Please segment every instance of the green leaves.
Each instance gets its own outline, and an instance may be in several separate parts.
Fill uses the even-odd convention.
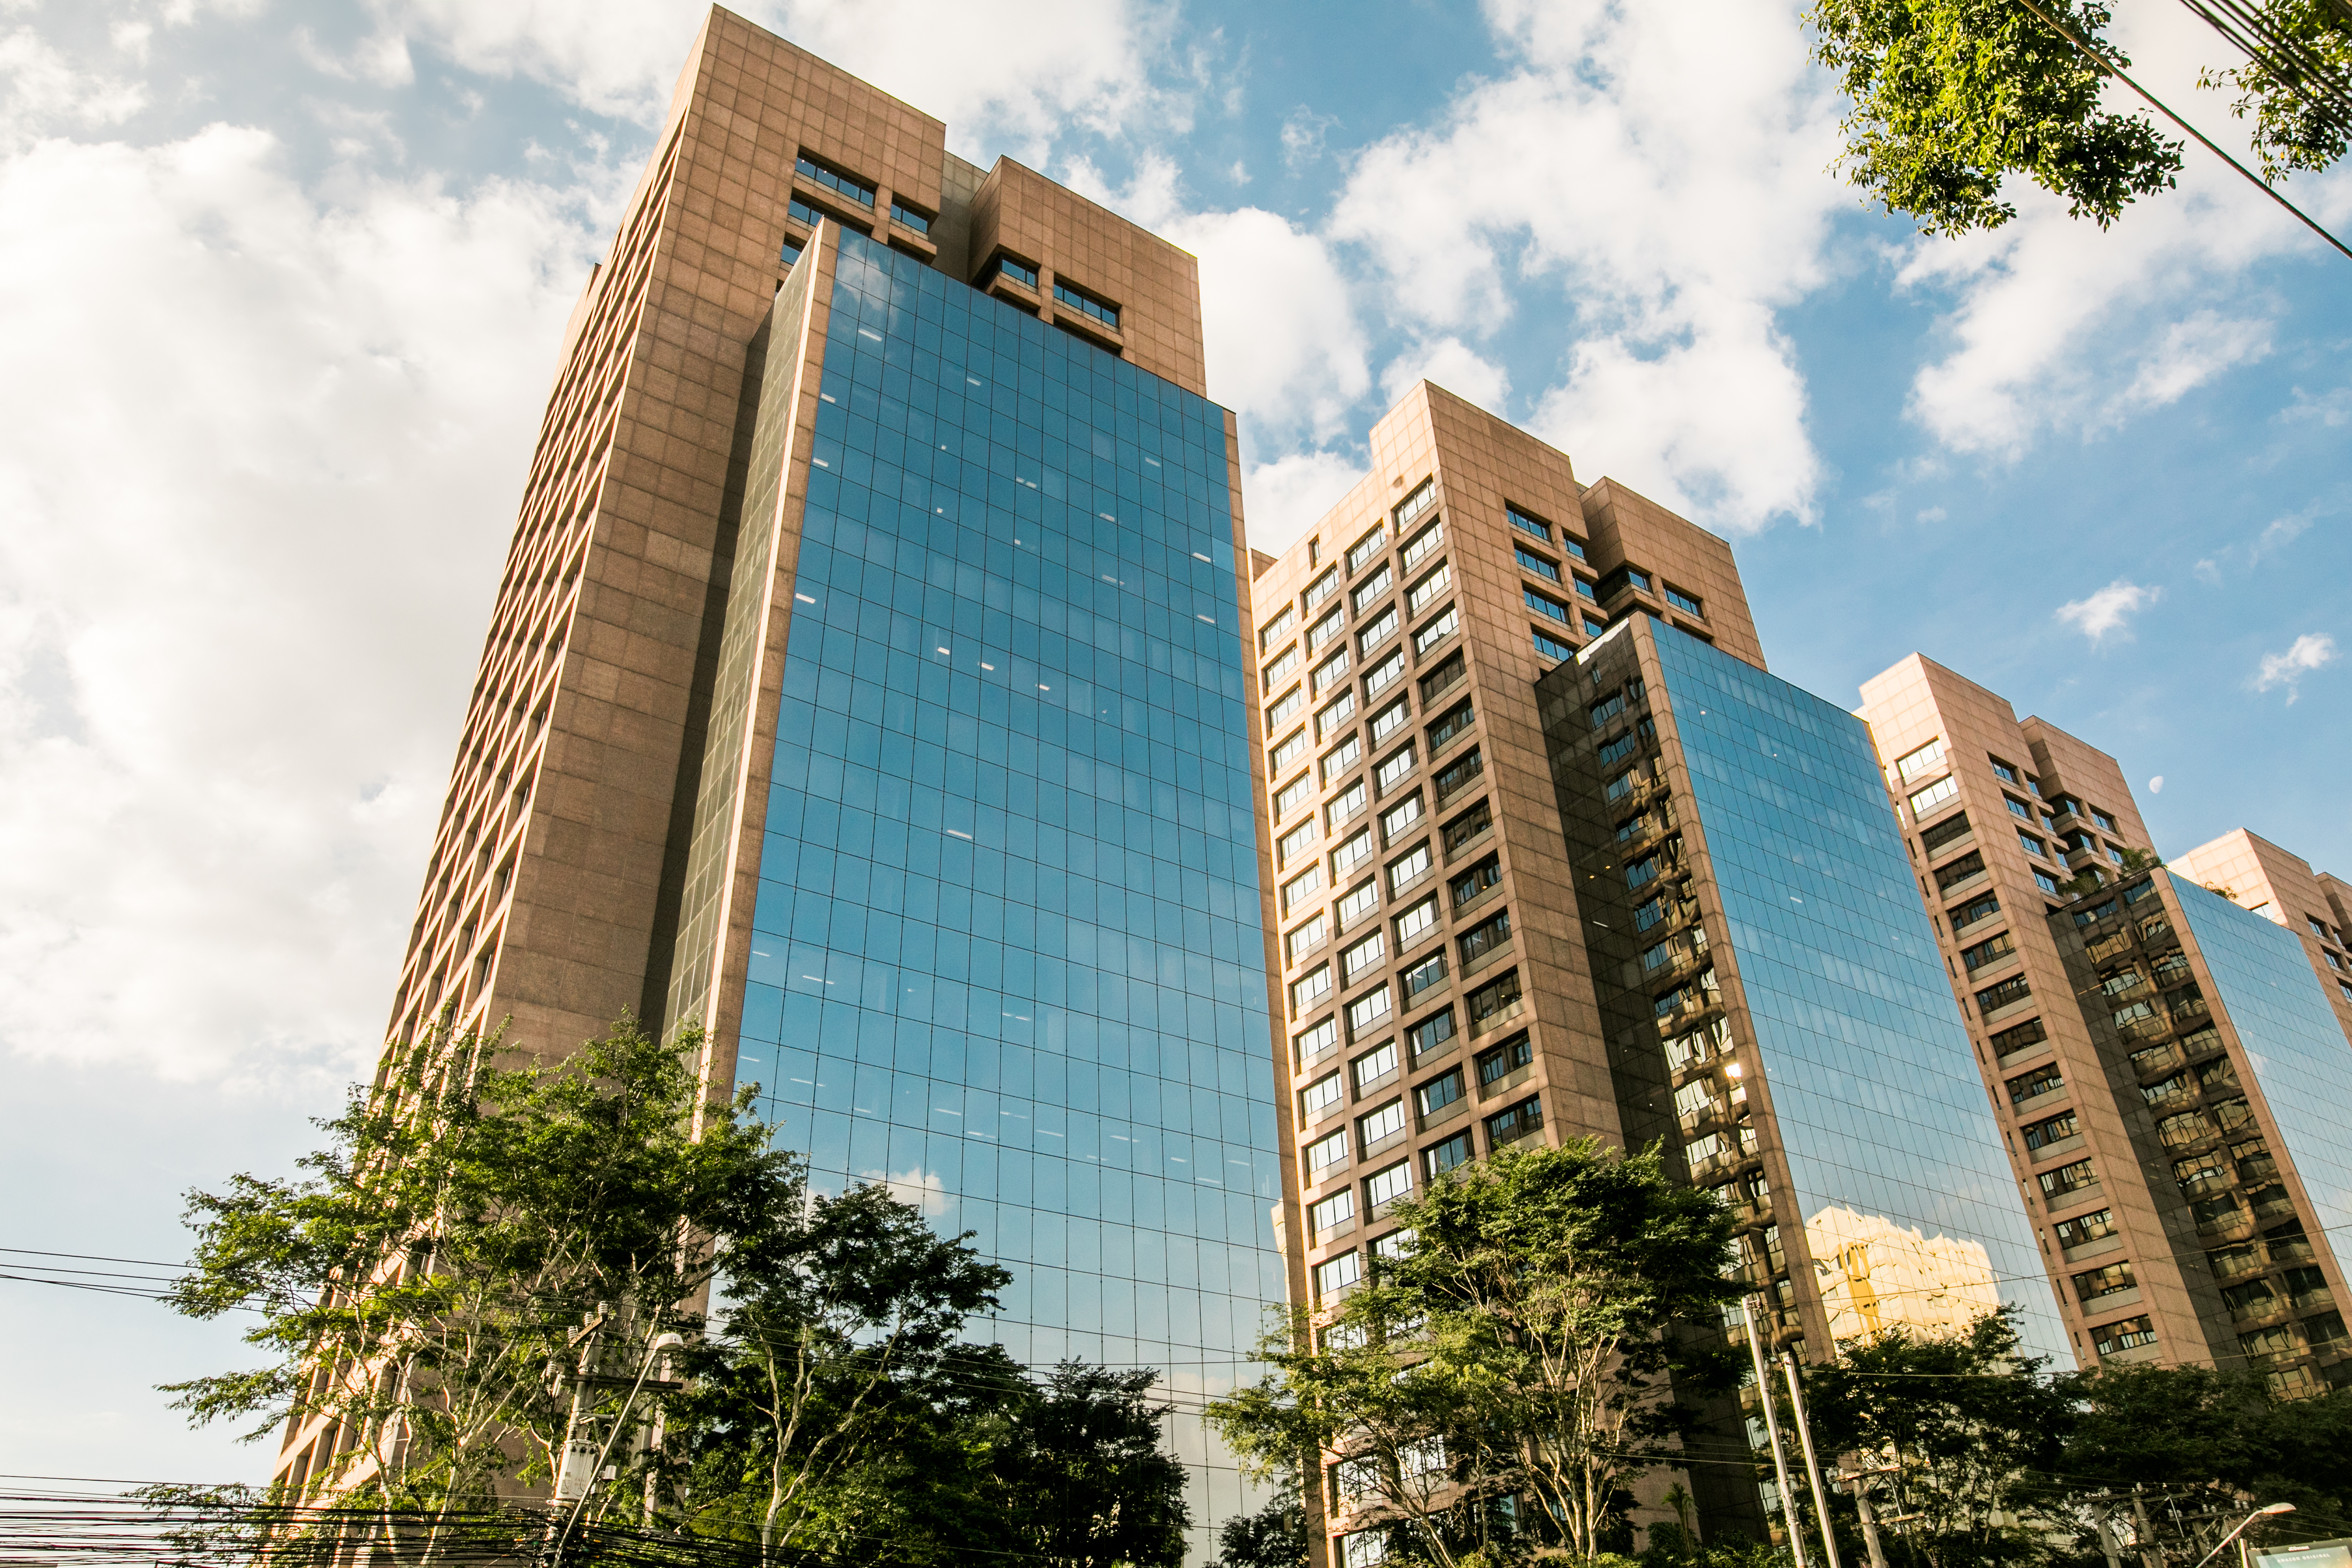
[[[2266,0],[2252,7],[2275,44],[2236,69],[2200,71],[2199,86],[2209,89],[2236,86],[2241,95],[2231,110],[2237,118],[2252,120],[2252,141],[2266,176],[2274,182],[2297,170],[2318,171],[2343,157],[2352,141],[2352,15],[2331,0]]]
[[[1894,211],[1908,214],[1928,233],[1950,236],[1999,227],[2016,215],[2000,192],[2006,174],[2020,173],[2069,203],[2069,215],[2108,226],[2134,200],[2173,186],[2181,164],[2180,143],[2166,140],[2140,115],[2106,112],[2098,106],[2105,73],[2021,0],[1818,0],[1806,16],[1817,33],[1816,58],[1839,74],[1853,108],[1842,122],[1846,142],[1838,162],[1849,180]],[[2099,37],[2112,13],[2095,0],[2037,0],[2058,22],[2123,66],[2128,60]]]

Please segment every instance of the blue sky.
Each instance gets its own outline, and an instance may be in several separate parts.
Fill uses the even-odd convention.
[[[1951,244],[1867,211],[1827,172],[1841,104],[1807,58],[1794,5],[1703,0],[1678,6],[1042,3],[1010,27],[989,7],[793,0],[745,7],[757,19],[943,118],[964,157],[1019,156],[1201,254],[1214,395],[1243,414],[1252,532],[1276,549],[1349,486],[1365,430],[1403,386],[1426,374],[1734,540],[1774,668],[1834,701],[1916,647],[2117,754],[2164,850],[2246,826],[2339,872],[2352,870],[2344,811],[2352,493],[2352,267],[2194,148],[2180,188],[2102,235],[2025,189],[2010,228]],[[11,374],[0,382],[0,960],[5,1247],[173,1258],[178,1192],[241,1167],[281,1169],[373,1048],[562,321],[635,176],[700,13],[680,0],[0,1],[0,289]],[[150,1384],[238,1363],[233,1338],[133,1301],[0,1282],[0,1470],[143,1478],[257,1476],[267,1451],[180,1430]],[[2117,31],[2156,89],[2229,142],[2225,106],[2190,84],[2221,47],[2168,0],[2124,0]],[[2338,232],[2352,228],[2352,173],[2294,184]]]

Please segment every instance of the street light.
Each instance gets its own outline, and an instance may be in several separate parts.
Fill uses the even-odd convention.
[[[2236,1526],[2197,1564],[2195,1568],[2203,1568],[2242,1531],[2257,1520],[2268,1516],[2280,1515],[2294,1511],[2294,1504],[2280,1502],[2263,1506],[2256,1510]]]
[[[559,1565],[569,1537],[588,1500],[587,1490],[599,1475],[625,1426],[635,1400],[644,1387],[656,1359],[665,1352],[684,1346],[685,1341],[677,1332],[667,1331],[656,1336],[649,1342],[640,1370],[601,1450],[575,1482],[571,1475],[583,1449],[568,1440],[556,1486],[557,1498],[561,1500],[569,1485],[576,1488],[576,1498],[550,1555],[551,1565]]]

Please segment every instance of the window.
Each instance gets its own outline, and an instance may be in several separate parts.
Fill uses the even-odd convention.
[[[1539,1097],[1529,1099],[1502,1112],[1486,1119],[1486,1126],[1489,1147],[1498,1148],[1540,1131],[1543,1127]]]
[[[1572,587],[1577,595],[1589,601],[1597,602],[1597,597],[1592,582],[1580,574],[1572,574]],[[1593,625],[1588,617],[1588,626]]]
[[[1418,791],[1384,813],[1380,819],[1384,842],[1393,843],[1399,836],[1418,822],[1423,815],[1423,800]]]
[[[1404,658],[1400,649],[1366,674],[1364,684],[1367,701],[1376,698],[1402,677],[1404,670]]]
[[[1448,973],[1444,951],[1441,948],[1425,960],[1407,970],[1402,977],[1405,1001],[1410,1005],[1421,993],[1444,982]]]
[[[1411,1026],[1407,1032],[1408,1046],[1417,1064],[1449,1047],[1456,1034],[1453,1008],[1449,1006]]]
[[[1327,922],[1319,913],[1309,921],[1288,933],[1286,939],[1286,949],[1288,963],[1294,964],[1326,941],[1328,934]]]
[[[1344,723],[1352,718],[1357,708],[1354,690],[1350,688],[1338,700],[1322,710],[1317,716],[1317,731],[1318,739],[1327,740]]]
[[[1293,686],[1267,708],[1265,717],[1265,727],[1269,731],[1276,730],[1297,713],[1305,704],[1304,687]]]
[[[1344,1096],[1341,1075],[1335,1071],[1318,1079],[1300,1092],[1302,1122],[1311,1123],[1342,1102]]]
[[[1527,1034],[1521,1034],[1502,1045],[1479,1055],[1475,1061],[1478,1080],[1483,1089],[1494,1085],[1517,1071],[1532,1064],[1533,1055],[1531,1041]]]
[[[1521,989],[1518,973],[1514,970],[1472,994],[1468,1000],[1468,1007],[1474,1027],[1516,1014],[1521,1007]]]
[[[1559,565],[1544,557],[1515,544],[1514,554],[1521,568],[1525,571],[1559,584],[1563,581]]]
[[[1381,963],[1385,958],[1386,945],[1384,933],[1376,931],[1347,950],[1341,956],[1347,983],[1352,984],[1365,971]]]
[[[1967,854],[1936,869],[1934,873],[1939,890],[1948,893],[1951,889],[1981,874],[1985,868],[1981,852],[1971,850]]]
[[[1369,798],[1366,784],[1360,779],[1351,784],[1334,799],[1328,803],[1325,808],[1326,826],[1333,830],[1365,809]]]
[[[1351,1036],[1374,1026],[1387,1017],[1392,1009],[1390,989],[1384,984],[1348,1006],[1347,1012]]]
[[[2017,771],[2011,765],[1996,758],[1990,758],[1990,765],[1995,775],[2004,783],[2013,785],[2019,784],[2020,779]]]
[[[1442,521],[1431,525],[1406,543],[1402,557],[1403,570],[1412,572],[1419,563],[1443,545],[1444,536]]]
[[[1322,758],[1320,764],[1321,777],[1328,784],[1358,762],[1364,752],[1360,735],[1350,734],[1340,745]]]
[[[1414,747],[1408,743],[1381,762],[1376,771],[1376,786],[1383,795],[1393,788],[1414,769],[1417,760]]]
[[[1468,1131],[1454,1135],[1423,1151],[1422,1158],[1423,1170],[1427,1177],[1433,1179],[1469,1163],[1473,1157],[1472,1139]]]
[[[875,205],[876,188],[856,176],[817,160],[803,151],[797,156],[795,169],[797,174],[821,186],[870,209]]]
[[[1670,605],[1696,617],[1705,618],[1700,599],[1667,584],[1664,589],[1664,595]]]
[[[2038,798],[2042,797],[2042,793],[2038,779],[2031,775],[2027,775],[2024,780],[2026,786],[2031,793]]]
[[[1288,636],[1297,624],[1297,615],[1294,608],[1286,606],[1260,630],[1259,635],[1262,654],[1276,641]]]
[[[1461,961],[1466,966],[1474,964],[1486,954],[1508,943],[1511,937],[1510,912],[1505,909],[1458,939]]]
[[[2101,1358],[2109,1358],[2125,1352],[2153,1345],[2158,1342],[2148,1316],[2142,1315],[2105,1324],[2093,1330],[2095,1348]]]
[[[1067,307],[1113,330],[1117,330],[1120,322],[1119,308],[1076,289],[1057,279],[1053,289],[1053,297],[1058,304]]]
[[[1582,617],[1585,632],[1591,637],[1600,637],[1609,629],[1607,623],[1588,615]]]
[[[2027,853],[2038,857],[2048,858],[2047,849],[2042,840],[2034,835],[2020,832],[2018,837],[2021,846]]]
[[[2032,990],[2021,973],[1976,993],[1976,1002],[1981,1015],[1988,1015],[2029,997]]]
[[[2079,1300],[2086,1306],[2101,1299],[2137,1289],[2132,1267],[2128,1261],[2120,1261],[2072,1276],[2072,1284]]]
[[[1999,1032],[1990,1037],[1990,1044],[1998,1057],[2011,1056],[2046,1040],[2046,1029],[2037,1017]]]
[[[1309,1028],[1294,1037],[1294,1048],[1296,1058],[1299,1065],[1304,1066],[1330,1052],[1337,1045],[1337,1019],[1327,1016]]]
[[[2116,820],[2105,811],[2095,807],[2090,809],[2090,816],[2100,829],[2111,835],[2118,833],[2119,829]]]
[[[1401,622],[1401,613],[1398,606],[1391,604],[1368,626],[1360,631],[1357,641],[1360,652],[1367,655],[1396,632]],[[1370,689],[1376,693],[1379,688],[1376,684]],[[1401,660],[1397,673],[1402,673]]]
[[[1319,698],[1329,689],[1332,685],[1347,674],[1351,663],[1350,653],[1343,647],[1338,653],[1317,668],[1310,679],[1316,696]]]
[[[804,247],[803,241],[787,233],[780,247],[780,261],[787,269],[798,260]]]
[[[1416,881],[1431,868],[1433,860],[1429,845],[1424,841],[1408,854],[1391,862],[1386,868],[1391,894],[1400,892],[1406,887]]]
[[[1412,586],[1407,593],[1407,614],[1416,616],[1450,588],[1451,583],[1450,565],[1441,565]]]
[[[1437,798],[1442,805],[1483,775],[1483,757],[1480,748],[1475,746],[1459,756],[1437,775],[1435,784]]]
[[[1382,548],[1386,540],[1385,526],[1376,526],[1350,547],[1347,554],[1347,569],[1351,574],[1358,572]]]
[[[1908,800],[1915,822],[1921,820],[1945,803],[1958,797],[1958,786],[1956,776],[1948,774],[1934,784],[1909,795]]]
[[[2004,795],[2002,798],[2011,814],[2029,823],[2033,822],[2033,812],[2030,806],[2013,797]]]
[[[1378,882],[1369,879],[1351,890],[1340,901],[1338,908],[1338,917],[1342,930],[1352,926],[1379,906]]]
[[[1312,781],[1308,775],[1302,775],[1276,795],[1274,803],[1275,816],[1277,821],[1286,816],[1306,801],[1311,792]]]
[[[1351,606],[1359,616],[1391,586],[1394,580],[1393,574],[1389,564],[1384,560],[1379,570],[1354,590],[1350,597]]]
[[[2102,1209],[2092,1213],[2059,1222],[2053,1228],[2053,1234],[2062,1248],[2072,1249],[2114,1234],[2116,1230],[2111,1209]]]
[[[1551,526],[1520,510],[1515,504],[1506,502],[1507,518],[1513,528],[1548,544],[1553,542],[1553,533]]]
[[[1533,589],[1523,588],[1523,598],[1530,609],[1564,626],[1571,624],[1568,605]]]
[[[1007,255],[998,254],[983,270],[980,279],[980,287],[984,288],[1000,278],[1019,283],[1033,290],[1039,286],[1039,275],[1035,268]]]
[[[2006,1081],[2005,1088],[2013,1103],[2020,1102],[2058,1090],[2063,1087],[2063,1074],[2057,1064],[2052,1063]]]
[[[1346,1161],[1348,1153],[1347,1129],[1341,1129],[1308,1145],[1306,1157],[1309,1171],[1318,1178],[1321,1173]]]
[[[1646,574],[1629,565],[1623,565],[1611,572],[1602,579],[1600,588],[1600,595],[1604,600],[1629,587],[1643,593],[1652,592],[1652,581]]]
[[[2077,1115],[2072,1109],[2025,1127],[2022,1131],[2027,1149],[2031,1152],[2037,1152],[2046,1147],[2079,1137],[2080,1130]]]
[[[1575,652],[1574,646],[1559,640],[1539,628],[1530,627],[1533,647],[1540,658],[1558,662],[1563,662],[1572,658]]]
[[[1350,1065],[1350,1076],[1360,1095],[1384,1081],[1398,1070],[1399,1059],[1395,1040],[1391,1039],[1382,1043],[1379,1047],[1354,1059]]]
[[[1942,763],[1945,754],[1943,743],[1939,738],[1897,760],[1896,768],[1902,779],[1906,784]]]
[[[1438,902],[1434,897],[1429,897],[1413,905],[1396,919],[1394,924],[1397,951],[1403,953],[1438,923]]]
[[[1465,1092],[1464,1076],[1458,1068],[1417,1088],[1414,1092],[1416,1113],[1424,1125],[1433,1116],[1463,1100]]]
[[[1361,1279],[1361,1254],[1350,1251],[1316,1267],[1315,1284],[1318,1297],[1326,1297],[1347,1289]],[[1373,1550],[1360,1554],[1353,1547],[1354,1538],[1350,1538],[1349,1568],[1365,1568],[1381,1561],[1382,1553]],[[1379,1532],[1364,1532],[1376,1537]]]
[[[1470,729],[1475,721],[1471,700],[1465,699],[1440,717],[1427,731],[1428,744],[1433,755]]]
[[[1290,988],[1294,1014],[1304,1011],[1330,994],[1332,988],[1331,964],[1325,963],[1294,983]]]
[[[2035,1179],[2046,1200],[2053,1200],[2093,1184],[2095,1180],[2092,1160],[2085,1158],[2051,1171],[2040,1173]]]
[[[1393,509],[1393,517],[1400,531],[1426,511],[1436,500],[1433,479],[1426,479]]]
[[[1446,824],[1443,831],[1445,850],[1449,857],[1486,832],[1492,826],[1491,811],[1487,802],[1484,800]]]
[[[1376,1213],[1384,1205],[1409,1194],[1412,1189],[1411,1162],[1402,1161],[1372,1174],[1365,1182],[1365,1194],[1369,1208]]]
[[[1308,1207],[1309,1230],[1318,1234],[1352,1222],[1354,1217],[1354,1194],[1352,1189],[1344,1188],[1330,1196]]]
[[[1294,645],[1265,668],[1263,672],[1264,690],[1272,692],[1276,685],[1298,668],[1303,659],[1302,652]]]
[[[1282,893],[1284,912],[1287,914],[1302,901],[1318,891],[1323,884],[1320,867],[1312,867],[1285,885]]]
[[[2063,890],[2055,876],[2038,868],[2033,868],[2032,874],[2035,883],[2046,894],[2053,896],[2059,896]]]
[[[1373,744],[1377,746],[1384,743],[1402,727],[1410,717],[1411,710],[1409,703],[1402,698],[1374,716],[1371,728]]]
[[[1283,862],[1287,862],[1314,842],[1317,831],[1315,821],[1311,818],[1278,840],[1278,854]]]
[[[1341,634],[1345,624],[1344,612],[1336,608],[1310,628],[1307,638],[1309,655],[1317,653],[1332,639]]]
[[[1973,830],[1966,812],[1959,812],[1937,823],[1921,832],[1921,843],[1929,855],[1939,853],[1943,848],[1967,836]]]
[[[919,234],[929,236],[932,218],[905,205],[894,198],[889,211],[893,223]]]
[[[1358,1120],[1357,1125],[1360,1147],[1367,1151],[1386,1140],[1402,1134],[1406,1126],[1406,1112],[1403,1100],[1400,1096]]]
[[[1449,882],[1453,903],[1456,910],[1475,900],[1499,883],[1501,878],[1498,857],[1490,856]]]
[[[2000,911],[2000,907],[1997,895],[1986,894],[1948,913],[1954,931],[1958,931]]]
[[[2003,931],[1963,950],[1961,956],[1963,964],[1971,972],[2007,958],[2016,952],[2015,942],[2010,932]]]
[[[1350,837],[1333,852],[1332,865],[1335,879],[1344,876],[1370,857],[1373,851],[1372,837],[1370,829],[1366,828]]]

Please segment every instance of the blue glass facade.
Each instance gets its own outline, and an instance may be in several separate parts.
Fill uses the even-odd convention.
[[[1867,726],[1850,713],[1668,626],[1653,630],[1664,705],[1671,711],[1748,1012],[1819,1283],[1836,1320],[1839,1292],[1854,1293],[1828,1251],[1860,1241],[1902,1244],[1908,1230],[1928,1243],[1910,1263],[1893,1259],[1895,1289],[1963,1287],[1978,1247],[2000,1299],[2021,1307],[2028,1345],[2066,1365],[2073,1358],[1894,819]],[[1887,1321],[1912,1316],[1883,1281],[1869,1287]]]
[[[2313,1207],[2306,1226],[2330,1253],[2352,1230],[2352,1142],[2344,1120],[2352,1100],[2352,1056],[2300,940],[2289,931],[2181,877],[2163,875],[2215,985],[2217,1005],[2237,1034],[2263,1098]]]
[[[737,1067],[785,1144],[808,1151],[820,1183],[887,1179],[1016,1274],[992,1334],[1033,1365],[1066,1356],[1162,1368],[1180,1407],[1232,1385],[1284,1285],[1267,1213],[1279,1195],[1256,836],[1223,410],[858,235],[842,235],[831,301]],[[1194,1524],[1210,1526],[1239,1507],[1238,1478],[1221,1467],[1195,1470]],[[1182,1457],[1206,1467],[1198,1422],[1178,1421]]]

